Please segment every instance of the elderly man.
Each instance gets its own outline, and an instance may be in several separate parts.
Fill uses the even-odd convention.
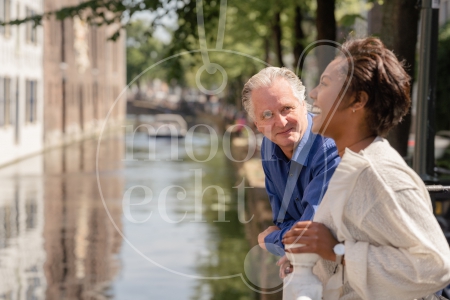
[[[244,108],[253,120],[256,127],[265,136],[261,146],[262,163],[265,174],[265,182],[272,209],[274,226],[270,226],[258,236],[259,245],[272,253],[280,256],[284,255],[283,235],[298,221],[312,219],[316,208],[325,193],[329,181],[339,162],[338,152],[333,140],[316,135],[311,132],[312,116],[307,111],[307,105],[304,99],[305,89],[298,77],[291,71],[285,68],[267,67],[251,78],[245,85],[242,94],[242,100]]]

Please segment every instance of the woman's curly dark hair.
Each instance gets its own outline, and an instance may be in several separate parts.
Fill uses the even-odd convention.
[[[347,75],[346,83],[350,82],[347,93],[354,93],[357,99],[362,91],[366,92],[368,96],[368,100],[366,104],[367,120],[367,124],[370,130],[380,136],[385,136],[391,128],[397,125],[408,112],[411,104],[410,93],[410,77],[404,69],[404,63],[399,61],[392,51],[386,48],[379,38],[372,37],[360,39],[350,39],[342,45],[342,52],[337,56],[347,61],[342,71]],[[347,69],[353,65],[353,75],[350,79],[351,72]]]

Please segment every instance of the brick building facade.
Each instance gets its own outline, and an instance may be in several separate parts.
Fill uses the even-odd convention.
[[[99,132],[102,128],[105,121],[112,122],[108,125],[118,124],[125,118],[125,93],[115,102],[126,86],[126,60],[125,35],[124,31],[116,42],[107,40],[115,31],[118,25],[96,27],[88,25],[79,18],[69,19],[62,21],[53,18],[44,22],[44,96],[45,100],[44,123],[44,142],[47,147],[71,142]],[[44,11],[50,11],[65,7],[79,4],[79,0],[44,0]]]

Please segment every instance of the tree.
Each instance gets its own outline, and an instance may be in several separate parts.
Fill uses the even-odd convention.
[[[335,0],[317,0],[316,24],[317,32],[317,40],[325,40],[336,41],[336,30],[335,5]],[[334,49],[330,47],[318,47],[318,53],[319,74],[322,74],[329,62],[333,60],[334,56],[335,56]]]
[[[149,25],[161,25],[160,21],[162,17],[170,11],[164,1],[154,0],[87,0],[77,5],[69,6],[53,11],[49,11],[42,14],[38,14],[21,19],[12,20],[6,23],[0,21],[0,25],[19,25],[28,22],[33,22],[35,26],[41,25],[44,18],[49,18],[53,15],[58,20],[63,20],[67,18],[71,18],[78,16],[89,24],[98,26],[118,23],[122,25],[109,39],[116,40],[120,34],[121,29],[125,28],[130,22],[135,13],[143,11],[151,11],[156,12],[154,21]]]
[[[295,67],[297,65],[300,58],[300,56],[304,49],[304,44],[305,34],[302,28],[303,19],[303,12],[301,7],[299,3],[296,3],[294,7],[295,16],[294,17],[294,28],[293,45],[294,63]]]
[[[131,23],[127,28],[127,81],[129,83],[142,73],[150,66],[160,60],[165,56],[163,43],[150,35],[147,30],[149,23],[142,20],[138,20]],[[152,72],[146,72],[134,82],[140,91],[141,81],[149,78],[153,78],[154,76]],[[159,72],[157,77],[165,77],[166,75]]]
[[[281,25],[280,14],[279,8],[277,8],[273,16],[272,27],[273,37],[275,45],[277,60],[277,62],[280,67],[284,66],[283,59],[283,54],[281,42],[282,38],[282,32]]]
[[[418,27],[419,11],[416,6],[417,0],[392,0],[383,2],[382,9],[382,22],[381,31],[378,35],[388,48],[392,50],[400,60],[405,60],[407,67],[407,71],[411,78],[413,83],[415,76],[415,53],[418,31]],[[388,135],[388,139],[392,146],[404,157],[407,155],[407,146],[411,123],[411,115],[409,112],[400,124],[393,129]]]
[[[204,64],[204,57],[200,58],[198,50],[201,46],[199,40],[199,29],[205,32],[205,40],[201,43],[209,49],[219,50],[224,49],[235,51],[248,56],[245,60],[235,55],[231,61],[229,55],[207,51],[208,55],[212,55],[216,61],[227,67],[228,79],[228,99],[239,99],[239,91],[246,79],[266,65],[253,61],[249,57],[260,59],[271,65],[286,65],[294,68],[307,42],[311,42],[317,31],[317,39],[336,40],[335,0],[309,0],[300,2],[295,0],[242,1],[234,0],[198,0],[194,1],[176,0],[170,2],[159,0],[88,0],[77,5],[20,20],[13,20],[10,24],[19,24],[29,21],[40,24],[43,18],[53,15],[60,20],[76,16],[80,17],[89,23],[99,26],[116,22],[120,22],[122,29],[134,26],[129,22],[137,12],[145,11],[152,12],[154,19],[147,26],[149,36],[157,26],[164,26],[160,20],[165,14],[174,13],[178,16],[178,27],[173,32],[172,42],[159,51],[167,57],[176,56],[185,51],[191,51],[190,57],[184,56],[165,62],[167,80],[174,78],[178,83],[193,84],[194,71]],[[144,46],[146,43],[140,43],[138,48],[129,44],[128,75],[129,80],[145,65],[144,61],[149,62],[150,45]],[[220,14],[223,10],[222,3],[226,3],[226,34],[221,41],[217,33],[222,20]],[[204,76],[205,84],[215,86],[217,79],[213,76]],[[200,18],[197,13],[201,7],[204,22],[199,23]],[[119,29],[110,38],[114,40],[121,33]],[[314,19],[314,8],[317,4],[317,15]],[[335,54],[325,53],[325,56],[331,57]],[[310,26],[305,32],[301,27]],[[128,30],[129,34],[134,35],[133,30]],[[327,63],[325,59],[323,63],[322,70]],[[311,26],[315,21],[316,29]],[[164,58],[160,54],[157,59]]]

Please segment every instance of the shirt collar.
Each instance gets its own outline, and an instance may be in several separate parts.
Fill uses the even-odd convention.
[[[309,154],[313,143],[315,139],[316,135],[311,132],[312,124],[312,116],[309,112],[307,115],[308,126],[307,129],[304,133],[297,147],[296,147],[291,160],[292,160],[302,165],[307,166]]]
[[[308,126],[301,139],[295,148],[291,161],[294,161],[302,165],[307,166],[310,149],[312,144],[315,139],[316,135],[311,132],[312,122],[312,116],[309,112],[307,115]],[[272,157],[282,160],[286,162],[290,162],[289,161],[284,154],[279,146],[276,144],[273,152]]]

